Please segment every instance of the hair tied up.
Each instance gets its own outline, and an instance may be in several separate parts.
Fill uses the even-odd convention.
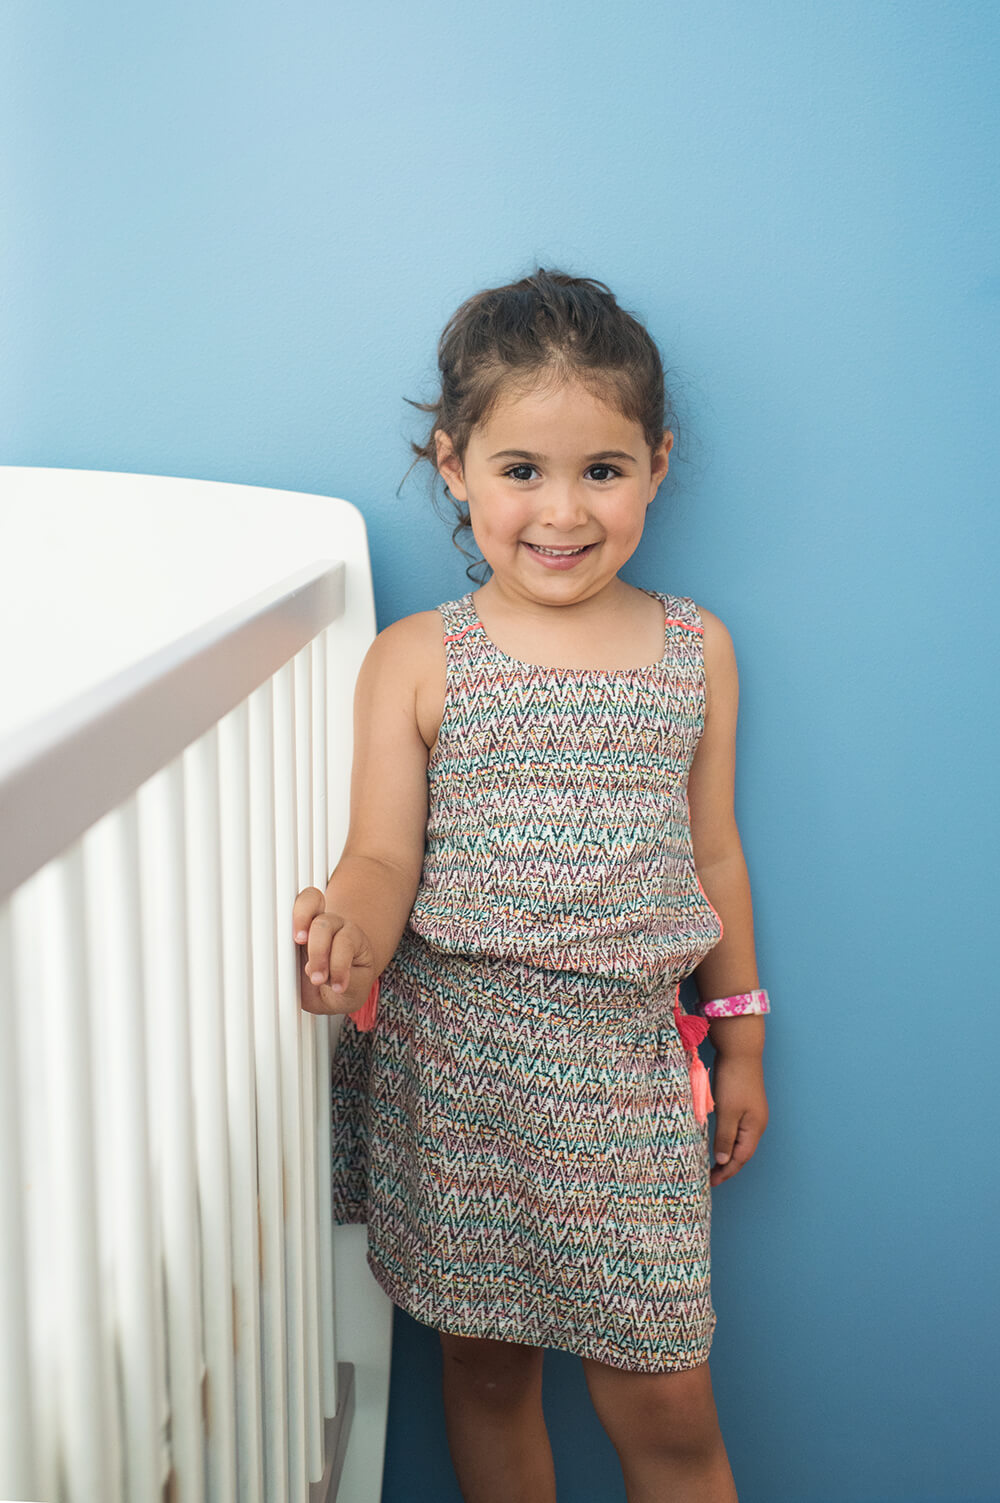
[[[642,429],[651,450],[660,444],[668,413],[662,362],[656,344],[638,318],[621,308],[609,287],[597,279],[574,277],[562,271],[538,268],[533,274],[511,284],[483,291],[467,299],[447,322],[438,344],[439,395],[434,402],[406,401],[433,418],[424,442],[411,442],[415,464],[425,460],[437,471],[437,433],[447,433],[460,459],[464,456],[472,431],[486,420],[499,398],[510,390],[529,389],[542,378],[583,380]],[[462,546],[460,534],[471,530],[469,511],[443,486],[443,493],[457,518],[451,537],[462,554],[473,561],[465,571],[470,579],[483,584],[477,572],[488,571],[487,564]]]

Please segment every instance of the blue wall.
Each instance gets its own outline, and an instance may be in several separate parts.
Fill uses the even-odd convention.
[[[164,472],[337,493],[360,505],[370,528],[380,626],[471,587],[416,475],[397,496],[415,416],[401,399],[431,392],[435,337],[461,297],[540,262],[603,277],[646,318],[680,377],[688,459],[656,505],[628,578],[696,597],[730,625],[742,670],[738,811],[753,882],[762,977],[775,1002],[767,1052],[773,1122],[754,1163],[715,1193],[716,1393],[743,1503],[980,1503],[1000,1497],[989,1397],[996,1340],[996,1014],[996,655],[998,214],[991,173],[1000,144],[996,87],[1000,13],[993,3],[687,0],[388,4],[246,3],[133,7],[6,0],[3,260],[9,297],[0,357],[3,462]],[[442,1432],[435,1337],[399,1316],[385,1503],[456,1499]],[[546,1387],[564,1503],[621,1499],[614,1456],[590,1414],[576,1363],[553,1356]]]

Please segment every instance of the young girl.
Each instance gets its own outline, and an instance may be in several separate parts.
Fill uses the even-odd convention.
[[[715,1322],[709,1283],[710,1191],[744,1167],[767,1124],[762,1055],[767,994],[758,989],[749,884],[733,809],[737,671],[726,626],[690,599],[626,584],[619,573],[636,549],[671,452],[661,362],[652,338],[600,282],[543,272],[472,298],[455,313],[440,341],[441,394],[422,456],[433,460],[491,575],[477,591],[389,625],[371,645],[357,680],[350,834],[327,889],[300,892],[294,907],[294,940],[306,947],[301,1001],[308,1012],[349,1014],[333,1064],[336,1219],[368,1222],[369,1265],[395,1303],[441,1333],[448,1442],[466,1503],[552,1503],[556,1485],[540,1399],[544,1348],[579,1353],[596,1410],[621,1459],[629,1503],[730,1503],[737,1496],[717,1420],[707,1362]],[[680,1013],[679,982],[695,972],[701,1016]],[[712,1090],[696,1049],[707,1027],[715,1050]],[[707,1116],[715,1093],[714,1167],[709,1164]]]

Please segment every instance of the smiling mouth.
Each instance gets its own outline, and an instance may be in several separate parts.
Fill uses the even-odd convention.
[[[582,545],[576,548],[552,548],[530,543],[524,544],[532,550],[549,556],[560,557],[573,556],[587,551],[597,544]]]

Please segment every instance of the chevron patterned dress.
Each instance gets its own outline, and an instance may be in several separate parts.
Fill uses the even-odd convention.
[[[694,865],[687,798],[687,776],[704,723],[705,689],[701,618],[692,599],[648,591],[664,608],[664,651],[657,663],[624,671],[553,668],[512,660],[487,638],[470,594],[440,606],[447,663],[444,715],[428,765],[429,815],[421,886],[396,953],[382,976],[378,1021],[370,1034],[345,1021],[333,1066],[333,1207],[338,1222],[368,1221],[369,1266],[392,1300],[420,1322],[453,1334],[559,1348],[633,1371],[676,1370],[700,1365],[708,1355],[715,1323],[710,1293],[708,1128],[693,1113],[688,1063],[672,1014],[680,983],[721,938],[721,922],[701,888]]]

